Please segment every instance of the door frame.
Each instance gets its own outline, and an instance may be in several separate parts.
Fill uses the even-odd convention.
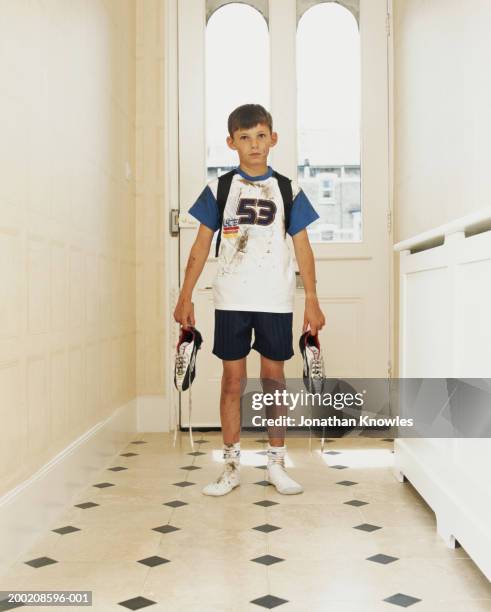
[[[179,414],[180,396],[174,387],[171,366],[173,362],[178,329],[172,314],[179,290],[179,237],[171,237],[169,220],[172,203],[179,202],[180,181],[179,168],[179,124],[178,31],[178,0],[165,0],[163,14],[165,22],[164,51],[164,85],[166,92],[164,99],[164,168],[164,196],[163,200],[166,238],[164,242],[164,261],[168,262],[164,279],[164,294],[167,299],[168,342],[163,351],[166,358],[167,383],[166,388],[169,410],[168,421],[171,428],[175,425],[174,416]],[[388,377],[397,373],[397,364],[395,360],[397,341],[395,324],[397,320],[394,275],[396,273],[392,249],[394,224],[394,75],[393,0],[387,0],[387,46],[388,134],[388,200],[387,213],[391,228],[388,240],[389,276],[389,352]],[[275,119],[275,124],[284,136],[287,146],[272,150],[272,163],[287,175],[296,176],[296,158],[289,159],[287,151],[296,151],[296,130],[287,130],[287,126],[296,125],[296,117],[292,117],[292,105],[284,105],[284,99],[275,99],[273,80],[284,82],[294,78],[296,69],[294,50],[295,46],[284,40],[279,69],[272,70],[271,110]],[[284,19],[290,18],[294,11],[288,11],[289,15],[285,15],[285,4],[295,4],[295,0],[269,0],[270,35],[280,37]],[[353,259],[353,244],[328,245],[334,250],[326,259],[343,259],[348,248]],[[272,44],[271,62],[273,67],[276,58],[273,50],[281,47]],[[292,55],[289,62],[284,61],[285,55]],[[357,256],[364,259],[362,250]]]

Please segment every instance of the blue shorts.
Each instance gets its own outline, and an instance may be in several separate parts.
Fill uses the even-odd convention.
[[[279,361],[289,360],[293,355],[292,336],[292,329],[293,313],[279,313],[244,311],[215,310],[215,321],[213,354],[223,360],[236,360],[246,357],[252,348],[268,359]],[[254,332],[254,342],[251,348],[252,329]]]

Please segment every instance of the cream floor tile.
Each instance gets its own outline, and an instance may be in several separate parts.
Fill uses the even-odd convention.
[[[293,601],[299,602],[305,599],[312,601],[342,601],[363,603],[370,602],[375,603],[396,592],[390,572],[384,571],[391,568],[363,560],[352,560],[348,563],[337,562],[332,558],[331,560],[305,562],[289,560],[269,567],[268,572],[272,592],[283,598]],[[418,593],[408,592],[408,594],[418,597]]]
[[[491,599],[491,583],[476,568],[475,564],[469,559],[406,559],[402,558],[396,563],[391,564],[386,568],[392,570],[393,577],[400,584],[410,585],[413,590],[417,590],[423,599],[428,599],[453,601],[466,598],[477,599]]]
[[[236,561],[249,561],[265,554],[266,548],[266,535],[255,530],[248,530],[213,529],[206,527],[204,528],[186,529],[166,535],[159,543],[156,554],[172,561],[177,560],[185,561],[192,567],[201,567],[211,561],[227,561],[233,564]]]
[[[467,600],[436,602],[428,602],[428,612],[491,612],[491,599],[486,600]],[[430,606],[434,606],[431,609]]]
[[[360,511],[364,522],[380,525],[387,527],[403,527],[410,532],[422,528],[436,529],[436,523],[435,516],[429,507],[410,505],[394,506],[391,504],[372,503],[368,505],[360,507]]]
[[[111,598],[126,596],[130,597],[142,590],[149,568],[141,564],[128,561],[100,562],[73,562],[55,563],[54,564],[36,569],[26,565],[23,567],[19,564],[16,568],[12,568],[13,574],[8,583],[8,588],[15,588],[25,590],[91,590],[111,594]]]
[[[268,518],[268,522],[287,528],[291,527],[295,528],[307,526],[310,528],[329,527],[336,526],[337,529],[342,528],[350,528],[363,522],[359,508],[348,506],[343,504],[339,505],[307,504],[291,504],[286,503],[268,508],[267,512]]]
[[[181,560],[151,569],[145,583],[142,595],[151,599],[166,602],[169,609],[180,609],[173,606],[188,606],[197,605],[197,611],[201,603],[208,605],[215,604],[231,607],[241,605],[263,595],[268,593],[268,585],[267,576],[263,566],[247,561],[237,561],[232,564],[227,560],[209,560],[205,563],[193,565]]]

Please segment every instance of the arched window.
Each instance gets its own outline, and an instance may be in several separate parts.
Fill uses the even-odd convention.
[[[226,145],[228,115],[238,106],[248,103],[257,103],[269,108],[270,98],[270,56],[268,27],[265,17],[255,8],[243,3],[224,3],[215,1],[207,4],[208,21],[206,31],[206,107],[207,171],[209,180],[239,164],[237,154]],[[222,6],[211,12],[217,4]]]
[[[357,21],[351,11],[335,2],[321,2],[307,9],[299,20],[297,29],[298,175],[299,184],[311,200],[320,216],[319,220],[309,227],[309,237],[312,242],[349,242],[362,240],[360,165],[361,74],[360,57],[360,39]]]

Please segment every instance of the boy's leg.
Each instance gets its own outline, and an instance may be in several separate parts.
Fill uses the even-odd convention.
[[[276,390],[282,391],[285,387],[284,366],[284,361],[276,361],[265,357],[261,354],[260,359],[260,376],[264,393],[272,393]],[[284,428],[280,427],[268,428],[269,442],[271,446],[281,447],[284,446]],[[276,408],[274,416],[279,416],[286,411]]]
[[[269,442],[267,451],[268,461],[267,465],[268,479],[276,488],[279,493],[286,494],[297,494],[303,492],[303,487],[289,476],[285,468],[286,445],[284,443],[284,428],[280,427],[276,427],[268,431],[269,437]],[[261,355],[261,377],[263,386],[271,391],[273,387],[281,391],[286,388],[284,374],[284,362],[271,360]],[[275,415],[285,414],[287,408],[280,403],[277,407]]]
[[[217,480],[205,486],[202,492],[207,495],[220,496],[227,494],[240,484],[240,396],[246,382],[246,358],[235,360],[222,360],[223,366],[223,371],[221,387],[220,412],[223,440],[224,444],[223,448],[224,468],[222,473]]]
[[[223,371],[221,384],[220,413],[221,425],[224,445],[234,444],[240,441],[240,401],[241,393],[245,387],[247,379],[246,358],[230,361],[222,359]]]

